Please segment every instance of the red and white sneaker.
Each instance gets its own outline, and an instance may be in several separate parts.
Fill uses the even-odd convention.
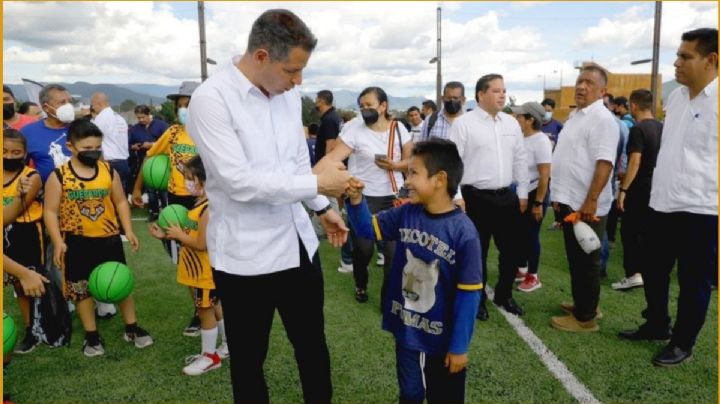
[[[200,375],[221,367],[221,357],[216,353],[205,353],[198,355],[188,356],[185,361],[187,365],[183,369],[183,373],[187,375],[194,376]]]
[[[537,275],[528,273],[524,279],[518,287],[519,291],[527,292],[531,292],[542,287],[542,283],[539,280]]]
[[[520,267],[516,270],[515,281],[516,282],[521,282],[525,280],[526,276],[528,273],[528,268],[526,267]]]

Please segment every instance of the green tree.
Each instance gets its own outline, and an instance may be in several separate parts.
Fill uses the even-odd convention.
[[[167,100],[161,104],[161,109],[152,113],[159,118],[170,124],[177,122],[177,117],[175,111],[175,105],[173,101]]]
[[[134,101],[129,99],[125,99],[127,100],[122,101],[120,105],[117,107],[120,112],[126,112],[134,110],[134,109],[137,105],[138,104]]]
[[[302,100],[302,117],[303,125],[306,126],[310,125],[312,123],[319,123],[319,116],[315,110],[315,101],[309,97],[303,95]]]

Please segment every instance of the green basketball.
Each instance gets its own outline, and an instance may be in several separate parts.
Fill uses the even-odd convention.
[[[118,303],[126,299],[130,294],[134,287],[134,278],[131,271],[125,264],[118,262],[111,261],[98,265],[92,272],[88,281],[88,288],[92,296],[99,301],[107,303]]]
[[[3,349],[3,355],[5,356],[12,351],[16,341],[17,333],[14,321],[7,313],[3,313],[3,332],[4,336]]]
[[[190,223],[188,216],[188,210],[184,206],[177,204],[171,204],[161,210],[157,222],[160,227],[164,230],[167,230],[171,225],[176,225],[182,228],[188,228]]]
[[[167,190],[169,177],[170,177],[170,158],[166,155],[162,154],[147,158],[144,164],[142,172],[145,185],[149,188],[163,191]]]

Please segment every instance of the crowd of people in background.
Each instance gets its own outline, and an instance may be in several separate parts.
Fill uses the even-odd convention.
[[[357,96],[358,116],[336,109],[332,90],[316,92],[317,121],[306,126],[306,143],[294,140],[287,145],[265,133],[301,129],[299,93],[287,90],[287,79],[265,69],[269,60],[280,60],[291,75],[290,88],[302,82],[297,77],[317,42],[308,29],[293,13],[283,14],[295,23],[284,47],[260,41],[277,10],[265,13],[253,27],[247,53],[233,62],[237,68],[218,74],[203,84],[184,81],[177,94],[170,94],[177,122],[163,122],[146,104],[135,107],[136,124],[131,126],[113,109],[106,93],[93,93],[88,116],[76,116],[68,90],[51,83],[40,92],[40,105],[25,102],[18,108],[11,88],[3,87],[4,167],[4,201],[17,197],[28,198],[16,220],[6,228],[6,255],[49,279],[61,270],[64,296],[74,304],[85,331],[83,353],[90,357],[105,354],[94,316],[113,317],[117,308],[91,300],[87,287],[88,271],[108,257],[124,263],[121,239],[140,247],[130,224],[128,202],[148,209],[148,221],[153,223],[164,205],[185,205],[199,227],[190,233],[181,229],[165,234],[153,225],[149,231],[163,243],[178,271],[178,282],[189,287],[195,313],[184,335],[202,335],[202,354],[193,356],[183,371],[194,376],[220,367],[221,359],[230,355],[235,396],[268,401],[262,368],[273,311],[279,310],[296,351],[306,400],[330,401],[330,367],[324,333],[322,283],[316,241],[299,201],[318,217],[331,244],[341,248],[339,272],[354,274],[354,299],[365,304],[370,293],[369,275],[374,249],[384,277],[378,290],[387,328],[396,335],[400,394],[422,402],[425,387],[408,378],[415,366],[430,366],[463,376],[433,379],[449,397],[464,399],[464,368],[473,327],[467,316],[489,321],[488,301],[518,317],[531,308],[522,308],[513,297],[514,291],[542,293],[542,224],[548,209],[554,213],[550,229],[562,230],[573,300],[559,304],[565,315],[550,318],[551,327],[568,332],[597,332],[600,328],[600,288],[619,223],[625,275],[610,285],[618,291],[644,287],[647,307],[642,314],[646,321],[637,329],[620,332],[621,339],[670,341],[652,360],[656,366],[674,366],[688,359],[706,316],[711,290],[717,283],[717,30],[702,28],[683,34],[675,66],[680,88],[670,93],[662,119],[656,119],[655,93],[636,88],[626,97],[607,94],[608,78],[605,69],[590,63],[581,67],[575,86],[575,108],[564,123],[554,119],[555,99],[507,106],[506,78],[499,74],[482,75],[471,94],[458,80],[445,83],[441,106],[429,100],[393,116],[386,91],[370,85]],[[442,305],[464,305],[454,317],[465,330],[436,330],[430,325],[410,324],[413,312],[430,313],[432,302],[407,283],[417,268],[430,265],[443,274],[437,292]],[[146,160],[163,153],[170,157],[171,174],[167,191],[148,189],[140,173]],[[132,296],[118,305],[125,325],[124,339],[142,349],[155,343],[149,332],[138,326]],[[15,353],[29,354],[42,340],[31,328],[30,303],[19,278],[5,277],[16,289],[26,329]],[[670,272],[677,261],[680,293],[674,328],[668,310]],[[602,246],[588,253],[572,229],[580,220],[590,226]],[[50,249],[41,245],[29,256],[17,245],[33,238],[44,240],[49,233]],[[180,275],[190,270],[188,260],[201,260],[202,282]],[[419,350],[444,357],[420,365],[412,355]],[[88,201],[88,213],[68,199],[68,189]],[[497,265],[487,264],[492,241],[499,252]],[[498,267],[494,288],[487,287],[488,269]],[[100,198],[83,191],[85,185],[105,189]],[[417,258],[432,250],[443,263]],[[272,262],[254,257],[260,250],[275,257]],[[18,186],[19,175],[32,178],[32,185]],[[448,274],[459,274],[461,280],[448,287]],[[467,110],[467,97],[474,97],[477,107]],[[336,212],[349,213],[347,224]],[[243,97],[231,94],[237,84]],[[250,323],[257,332],[240,329]],[[236,139],[234,133],[256,134]],[[446,234],[450,242],[431,235]]]

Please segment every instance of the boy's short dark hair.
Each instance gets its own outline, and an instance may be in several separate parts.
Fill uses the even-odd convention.
[[[447,172],[447,190],[448,194],[451,199],[455,196],[463,175],[464,169],[463,163],[455,143],[449,140],[436,138],[431,138],[430,140],[418,142],[414,145],[412,155],[416,157],[422,157],[429,176],[434,175],[441,171]]]
[[[547,98],[541,102],[542,107],[548,105],[554,110],[556,106],[556,102],[553,99]]]
[[[201,159],[199,155],[197,155],[192,158],[183,164],[185,168],[193,176],[197,178],[204,183],[206,180],[206,172],[203,164]]]
[[[72,143],[90,137],[97,137],[102,138],[103,134],[101,130],[92,122],[86,119],[76,119],[69,124],[67,135],[68,140]]]
[[[637,89],[633,90],[630,96],[629,102],[636,105],[640,111],[645,111],[652,110],[653,104],[653,97],[652,92],[646,89]]]
[[[11,128],[3,129],[3,140],[14,140],[20,142],[25,150],[27,151],[27,140],[23,134],[19,131],[15,129]]]

